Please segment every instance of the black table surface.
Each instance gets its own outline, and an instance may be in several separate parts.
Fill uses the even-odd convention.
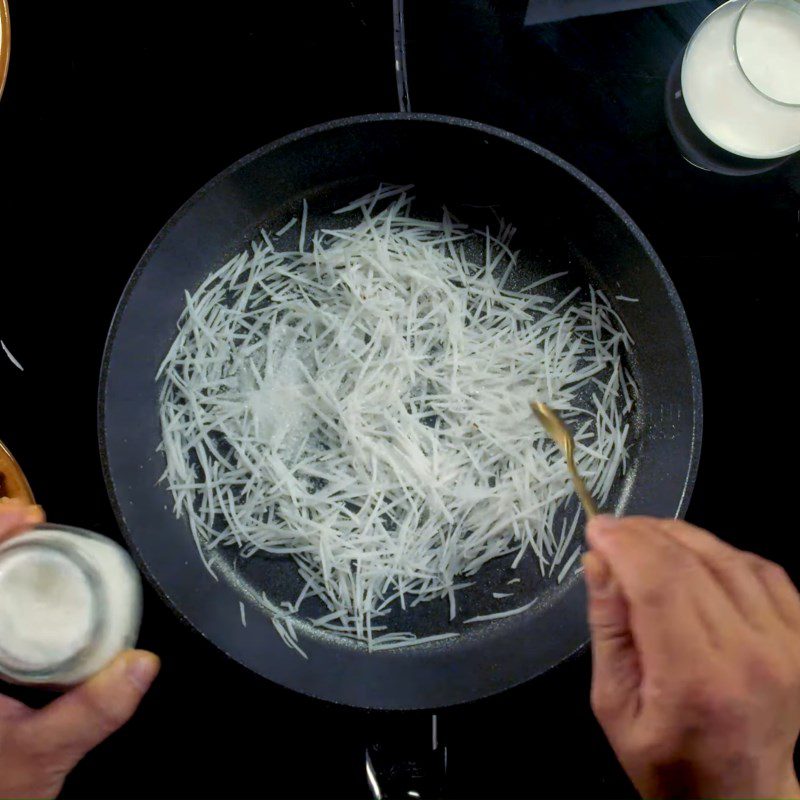
[[[0,107],[2,247],[0,251],[0,336],[26,368],[22,374],[0,357],[0,437],[19,458],[51,519],[119,537],[103,483],[96,438],[96,390],[102,348],[116,302],[137,260],[164,222],[193,191],[238,157],[293,129],[336,117],[397,109],[390,0],[327,0],[285,3],[230,1],[210,7],[185,0],[162,3],[39,3],[11,0],[13,50],[8,83]],[[700,470],[688,517],[739,545],[780,561],[799,576],[792,488],[772,459],[779,440],[755,425],[753,412],[765,407],[789,440],[783,448],[790,457],[796,392],[788,389],[794,348],[788,338],[797,314],[791,286],[800,263],[800,158],[762,176],[732,179],[701,171],[683,161],[667,131],[662,108],[666,73],[693,30],[715,3],[701,0],[618,11],[626,2],[547,2],[557,18],[580,6],[609,12],[524,26],[525,2],[511,0],[407,0],[406,13],[411,109],[452,114],[503,126],[556,152],[595,179],[633,216],[659,253],[681,294],[696,340],[704,384],[705,430]],[[140,644],[163,656],[163,672],[132,723],[83,760],[66,784],[66,797],[368,797],[362,761],[367,713],[311,700],[263,680],[231,661],[183,624],[147,588]],[[539,679],[495,698],[447,711],[441,717],[449,754],[449,797],[626,796],[634,795],[588,707],[591,660],[586,652]]]

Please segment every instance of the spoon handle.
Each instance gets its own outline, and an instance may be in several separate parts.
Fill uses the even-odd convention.
[[[567,460],[567,466],[579,499],[584,509],[587,519],[590,519],[598,513],[597,507],[584,481],[577,471],[571,452]]]

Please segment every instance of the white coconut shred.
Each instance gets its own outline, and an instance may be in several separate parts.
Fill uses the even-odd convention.
[[[546,291],[551,275],[512,292],[506,285],[518,258],[509,245],[515,229],[502,223],[498,233],[476,232],[444,212],[439,221],[414,217],[409,187],[382,187],[341,210],[360,213],[362,219],[349,227],[306,232],[308,208],[304,201],[297,249],[276,251],[268,234],[210,276],[187,298],[175,339],[159,371],[165,481],[174,499],[174,513],[187,519],[199,551],[210,571],[218,548],[235,547],[244,558],[265,552],[293,558],[305,586],[291,608],[296,615],[305,599],[317,597],[329,612],[310,621],[326,631],[367,643],[373,651],[455,636],[447,630],[425,638],[387,625],[384,617],[422,602],[446,601],[453,620],[458,612],[457,593],[490,560],[513,553],[514,566],[529,552],[545,579],[563,580],[578,559],[578,511],[556,524],[572,490],[563,457],[531,417],[529,401],[544,401],[559,412],[575,432],[578,467],[602,506],[623,468],[636,388],[621,359],[631,339],[602,291],[577,289],[559,301]],[[299,650],[290,612],[273,606],[273,622],[286,643]],[[469,622],[521,613],[530,603]]]

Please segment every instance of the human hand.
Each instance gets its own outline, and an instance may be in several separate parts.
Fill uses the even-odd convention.
[[[792,759],[800,725],[800,595],[780,566],[730,546],[703,530],[682,522],[641,517],[621,518],[599,516],[588,523],[587,536],[591,551],[584,557],[593,653],[592,707],[619,759],[641,795],[648,797],[800,797]]]
[[[110,665],[81,685],[64,694],[40,710],[34,710],[8,696],[0,695],[0,798],[50,798],[58,794],[68,773],[86,753],[129,720],[158,672],[160,660],[152,653],[129,650],[119,655]],[[0,503],[0,542],[43,521],[44,516],[40,508],[6,500]]]

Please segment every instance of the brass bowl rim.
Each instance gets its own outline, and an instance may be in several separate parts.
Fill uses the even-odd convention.
[[[13,470],[15,470],[20,481],[23,486],[27,491],[32,503],[34,496],[29,483],[21,467],[7,446],[0,439],[0,454],[4,455]]]
[[[7,0],[0,0],[0,97],[2,97],[3,91],[5,85],[10,57],[10,15]]]

